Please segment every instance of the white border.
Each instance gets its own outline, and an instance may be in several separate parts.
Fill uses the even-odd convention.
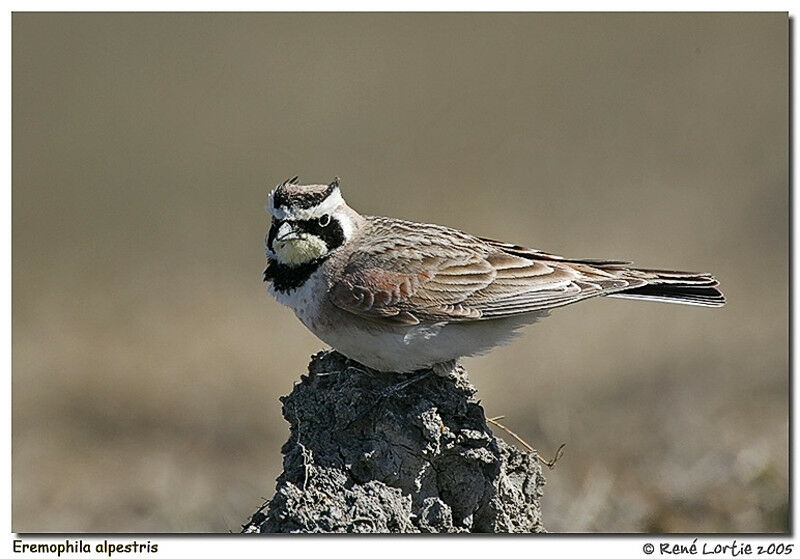
[[[550,2],[523,2],[519,0],[499,0],[492,2],[441,0],[418,0],[369,2],[362,0],[354,0],[334,2],[327,0],[299,0],[291,3],[271,1],[237,0],[223,4],[218,2],[190,2],[182,0],[127,2],[106,3],[97,1],[67,2],[51,0],[10,2],[10,11],[95,11],[114,12],[137,11],[180,11],[195,12],[199,11],[304,12],[311,11],[334,12],[363,11],[392,12],[453,12],[526,12],[530,11],[553,12],[699,12],[711,11],[734,12],[787,12],[793,6],[786,2],[751,2],[711,0],[692,2],[687,0],[638,2],[614,0],[607,1],[571,0],[556,3]]]
[[[114,557],[269,557],[302,557],[305,553],[317,552],[326,557],[353,556],[394,556],[414,553],[420,556],[497,557],[503,555],[518,557],[648,557],[642,551],[644,544],[666,542],[692,545],[693,536],[613,536],[567,537],[562,536],[524,537],[385,537],[233,536],[224,535],[204,536],[113,535],[109,536],[72,536],[70,540],[80,539],[95,544],[107,539],[116,543],[151,541],[159,544],[158,554],[118,554]],[[231,2],[223,7],[230,11],[345,11],[369,9],[383,11],[417,10],[434,11],[519,11],[532,8],[548,8],[557,11],[788,11],[786,3],[764,2],[756,6],[739,2],[651,2],[646,5],[629,2],[591,2],[567,1],[555,6],[533,5],[516,1],[497,1],[490,5],[485,3],[444,1],[424,2],[413,0],[402,2],[384,2],[379,7],[360,1],[334,3],[307,0],[289,6],[272,2]],[[11,449],[11,269],[11,180],[5,184],[0,203],[6,220],[0,238],[0,254],[9,267],[2,280],[6,295],[3,299],[2,348],[7,375],[1,404],[5,407],[2,435],[6,448]],[[121,3],[113,7],[96,2],[65,3],[49,1],[12,3],[11,11],[128,11],[206,11],[220,7],[209,3],[168,1],[155,3],[151,1]],[[3,62],[6,82],[3,93],[6,109],[2,115],[6,128],[3,168],[7,177],[11,177],[11,39],[11,14],[4,25]],[[699,536],[698,542],[722,543],[747,542],[755,545],[776,542],[788,543],[795,540],[791,537],[762,536]],[[2,462],[6,494],[5,505],[2,509],[2,520],[10,531],[11,521],[11,452]],[[23,541],[56,543],[65,540],[67,536],[23,537]],[[6,555],[12,557],[12,541],[21,537],[8,533]],[[800,284],[794,266],[792,287],[796,295]],[[797,460],[793,460],[793,482],[798,479]],[[797,75],[797,56],[792,56],[793,76]],[[793,196],[793,209],[795,219],[798,212],[797,196]],[[793,429],[793,449],[798,448],[797,431]],[[792,334],[793,347],[797,347],[797,327]],[[34,557],[55,557],[44,553]],[[792,155],[795,162],[797,154],[795,146]],[[793,382],[795,400],[797,385]],[[651,557],[662,557],[657,551]],[[94,552],[91,557],[102,557]]]

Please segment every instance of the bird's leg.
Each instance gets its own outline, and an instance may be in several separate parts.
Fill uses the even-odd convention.
[[[456,373],[457,369],[459,365],[455,359],[446,361],[434,364],[431,368],[434,373],[438,376],[442,378],[452,378]]]

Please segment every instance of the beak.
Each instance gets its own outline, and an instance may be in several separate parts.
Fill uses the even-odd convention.
[[[299,238],[299,234],[288,221],[282,223],[277,232],[275,239],[277,241],[284,241]]]

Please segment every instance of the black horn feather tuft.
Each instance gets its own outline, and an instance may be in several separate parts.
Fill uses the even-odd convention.
[[[287,179],[280,187],[276,189],[273,195],[273,203],[274,207],[293,207],[299,209],[305,209],[313,207],[321,203],[332,194],[336,191],[339,185],[339,178],[337,177],[328,185],[308,185],[304,186],[297,184],[298,176],[291,179]]]

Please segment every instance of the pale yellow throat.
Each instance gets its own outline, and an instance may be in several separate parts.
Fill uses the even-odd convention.
[[[274,242],[274,251],[280,263],[291,265],[301,265],[312,261],[324,255],[327,251],[327,247],[324,241],[318,237],[313,235],[304,235],[302,236]]]

